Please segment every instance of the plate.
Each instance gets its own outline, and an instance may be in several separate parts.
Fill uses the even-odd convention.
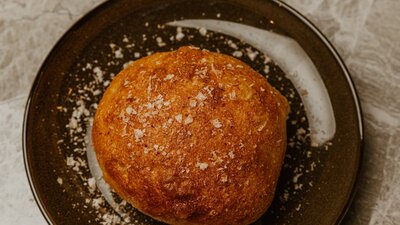
[[[356,92],[348,71],[334,48],[316,27],[296,11],[280,1],[253,0],[249,1],[227,0],[186,1],[181,0],[122,0],[103,3],[85,16],[66,32],[47,57],[37,75],[27,103],[24,121],[23,141],[25,165],[31,188],[38,205],[49,224],[112,224],[124,222],[134,224],[162,224],[142,214],[112,192],[105,193],[101,176],[92,172],[93,164],[89,159],[93,157],[90,145],[90,127],[98,102],[112,79],[121,69],[132,61],[159,51],[169,51],[185,45],[191,45],[235,56],[245,62],[265,76],[269,82],[284,94],[290,102],[291,110],[288,120],[288,149],[274,200],[270,208],[255,224],[317,224],[324,225],[339,224],[345,214],[353,196],[361,159],[363,136],[362,120]]]

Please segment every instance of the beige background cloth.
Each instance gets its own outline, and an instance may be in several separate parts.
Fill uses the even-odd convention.
[[[365,127],[364,169],[361,175],[360,186],[354,202],[345,220],[344,225],[373,225],[377,224],[388,225],[400,224],[400,75],[400,0],[284,0],[312,21],[328,38],[338,50],[349,68],[357,88],[362,105]],[[23,114],[28,94],[36,73],[44,59],[56,42],[70,26],[87,12],[102,2],[102,0],[0,0],[0,176],[0,224],[46,224],[32,196],[24,170],[21,141]]]

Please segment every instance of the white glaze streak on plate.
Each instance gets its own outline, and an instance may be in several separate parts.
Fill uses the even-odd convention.
[[[244,41],[253,46],[272,58],[282,69],[300,94],[305,107],[311,133],[312,144],[320,146],[332,139],[336,131],[336,123],[329,95],[325,86],[315,66],[306,53],[296,41],[288,37],[271,32],[242,24],[226,21],[207,19],[195,19],[193,20],[183,20],[167,23],[167,25],[195,28],[204,27],[209,30],[211,30],[229,35]]]

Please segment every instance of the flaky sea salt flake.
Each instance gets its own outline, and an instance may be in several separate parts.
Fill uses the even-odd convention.
[[[139,129],[134,129],[134,134],[136,142],[138,142],[144,135],[144,131],[143,131]]]
[[[175,116],[176,121],[180,123],[182,123],[182,114],[179,114]]]
[[[220,181],[224,183],[228,181],[228,176],[227,175],[223,175],[223,177],[222,175]]]
[[[173,79],[174,78],[174,74],[168,74],[164,79],[164,81],[168,81]]]
[[[187,125],[193,122],[193,117],[190,115],[186,117],[184,123],[186,125]]]
[[[196,162],[196,167],[201,168],[199,169],[204,170],[208,168],[208,164],[206,163],[198,162],[197,164]]]
[[[235,156],[236,155],[232,152],[234,151],[230,151],[228,154],[228,155],[232,160]]]
[[[186,35],[182,33],[182,27],[177,27],[177,33],[175,37],[177,41],[181,41],[185,36]]]
[[[124,57],[123,52],[122,54],[122,50],[123,49],[119,48],[118,49],[114,51],[114,54],[115,58],[119,59]]]
[[[161,37],[157,37],[156,40],[158,46],[161,47],[162,47],[166,45],[165,41],[164,43]]]
[[[207,33],[207,29],[205,27],[201,27],[200,29],[199,27],[199,33],[203,36],[205,36]]]
[[[135,114],[133,115],[137,114],[136,110],[133,109],[132,106],[128,106],[126,109],[126,113],[130,115]]]
[[[197,103],[197,101],[192,99],[190,100],[189,101],[189,106],[192,108],[196,107]]]
[[[201,92],[199,92],[196,97],[197,100],[202,101],[206,100],[208,98]]]
[[[234,51],[232,54],[232,56],[237,57],[239,58],[243,56],[243,53],[240,51]]]
[[[89,178],[87,182],[88,182],[89,189],[90,191],[94,191],[96,187],[96,183],[95,178],[91,177],[92,178]]]
[[[222,126],[222,124],[219,119],[214,119],[211,121],[214,127],[217,128],[221,128]]]

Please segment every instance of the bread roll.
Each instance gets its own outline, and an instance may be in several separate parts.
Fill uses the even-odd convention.
[[[142,212],[158,220],[171,224],[193,225],[202,224],[248,224],[254,222],[267,210],[273,198],[286,148],[286,119],[289,109],[287,100],[268,83],[266,79],[241,61],[229,56],[191,47],[182,47],[175,51],[155,54],[136,61],[120,72],[114,79],[102,98],[95,115],[92,138],[97,158],[105,179],[120,196]]]

